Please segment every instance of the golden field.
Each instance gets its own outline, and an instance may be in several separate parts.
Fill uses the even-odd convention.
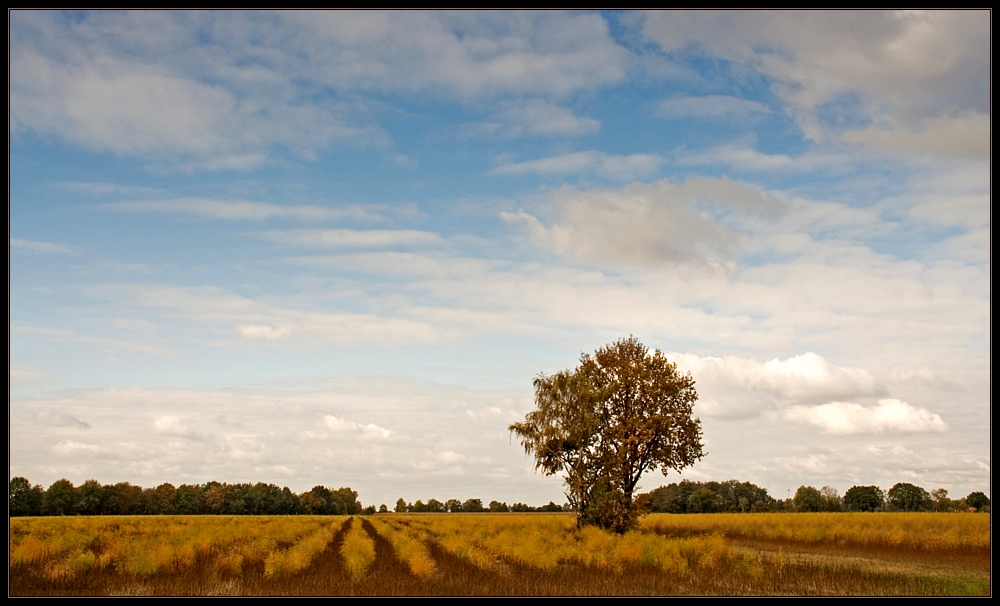
[[[382,514],[366,517],[300,516],[162,516],[10,518],[10,595],[985,595],[990,593],[990,520],[987,514],[886,513],[646,515],[637,530],[619,536],[594,528],[576,529],[573,514]]]

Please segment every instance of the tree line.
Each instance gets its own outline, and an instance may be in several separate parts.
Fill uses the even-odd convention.
[[[228,484],[214,481],[203,484],[183,484],[178,487],[166,482],[154,488],[145,488],[125,482],[105,485],[90,479],[77,488],[67,479],[58,480],[47,489],[30,483],[25,477],[14,477],[9,484],[9,516],[111,515],[353,515],[389,512],[387,505],[362,507],[356,491],[343,487],[336,490],[319,485],[306,492],[295,494],[289,488],[261,482]],[[682,480],[637,496],[636,505],[641,512],[664,513],[714,513],[880,511],[932,511],[937,512],[990,511],[990,499],[982,492],[973,492],[963,498],[949,499],[947,490],[940,488],[928,492],[920,486],[899,482],[887,491],[875,486],[852,486],[842,496],[832,487],[800,486],[792,498],[774,499],[765,488],[737,480],[700,482]],[[559,505],[553,502],[537,507],[518,502],[511,505],[495,500],[484,506],[480,498],[418,501],[409,503],[400,497],[392,511],[418,513],[551,512],[575,511],[570,504]]]
[[[774,499],[765,489],[748,482],[733,480],[722,482],[694,482],[686,480],[661,487],[639,496],[637,500],[645,511],[665,513],[782,512],[823,512],[924,511],[931,512],[990,511],[990,500],[984,493],[976,491],[960,499],[949,499],[947,490],[940,488],[927,492],[924,488],[908,483],[897,483],[886,492],[877,486],[853,486],[841,497],[837,490],[829,486],[818,489],[811,486],[800,486],[793,497],[786,499]]]
[[[558,505],[551,501],[546,505],[535,507],[518,502],[512,505],[494,500],[490,502],[488,506],[484,506],[481,499],[476,498],[468,499],[464,502],[458,499],[450,499],[444,502],[431,498],[425,503],[421,500],[408,504],[404,499],[400,498],[395,505],[394,511],[398,513],[492,513],[515,512],[553,512],[572,511],[569,505]],[[385,513],[389,510],[383,504],[378,512]]]
[[[177,487],[167,482],[153,488],[145,488],[125,482],[103,485],[96,480],[88,480],[78,487],[68,480],[60,479],[46,489],[39,485],[32,485],[25,477],[14,477],[9,484],[9,516],[108,515],[294,515],[303,514],[326,515],[352,515],[364,512],[356,491],[343,487],[336,490],[319,485],[306,492],[297,495],[288,488],[260,482],[255,484],[243,483],[230,484],[213,481],[202,484],[183,484]]]

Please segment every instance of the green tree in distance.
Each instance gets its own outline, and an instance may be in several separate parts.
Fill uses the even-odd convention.
[[[909,483],[897,483],[888,491],[887,498],[887,502],[890,509],[901,511],[930,511],[933,507],[932,499],[925,489]]]
[[[989,511],[991,503],[989,498],[982,492],[977,491],[969,494],[965,499],[968,506],[974,508],[978,511]]]
[[[811,486],[800,486],[795,493],[793,500],[796,512],[816,512],[823,511],[824,507],[824,499],[820,491]]]
[[[849,511],[862,512],[872,512],[883,509],[885,505],[885,494],[878,486],[852,486],[844,495],[843,500],[845,508]]]
[[[518,436],[527,453],[535,455],[535,469],[550,475],[563,472],[568,489],[566,495],[577,514],[578,525],[593,524],[622,533],[634,526],[640,512],[632,500],[643,472],[659,469],[665,474],[670,470],[680,471],[703,457],[700,420],[692,417],[693,406],[698,397],[691,374],[683,374],[659,351],[650,352],[633,336],[583,356],[577,370],[560,372],[550,376],[540,375],[534,382],[537,410],[529,413],[524,422],[511,424],[508,429]]]

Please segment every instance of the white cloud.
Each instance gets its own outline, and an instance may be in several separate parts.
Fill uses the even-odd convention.
[[[309,311],[256,301],[212,287],[190,288],[159,286],[122,285],[100,288],[102,294],[118,297],[139,307],[159,309],[191,319],[202,325],[195,333],[198,339],[203,338],[204,324],[221,333],[237,333],[245,342],[270,343],[309,346],[397,344],[428,341],[436,339],[436,330],[427,323],[403,318],[351,313],[332,313]]]
[[[769,154],[761,152],[744,144],[728,144],[697,152],[684,152],[677,155],[674,161],[679,166],[724,165],[741,172],[808,172],[820,170],[827,172],[846,172],[856,160],[845,154],[828,154],[813,152],[804,153],[794,157],[786,154]]]
[[[52,339],[58,341],[75,342],[99,346],[113,350],[117,349],[166,358],[182,358],[181,354],[172,348],[145,342],[114,339],[94,336],[74,331],[21,325],[11,325],[9,329],[12,337],[16,335],[30,335]]]
[[[601,15],[539,12],[531,13],[308,12],[294,11],[273,13],[91,13],[71,18],[58,13],[13,13],[11,24],[11,130],[55,136],[90,149],[167,160],[189,170],[247,170],[258,167],[282,149],[307,159],[337,140],[362,144],[386,144],[384,132],[370,124],[369,105],[355,95],[404,91],[468,100],[499,94],[524,94],[560,97],[623,79],[628,53],[614,42]],[[523,121],[529,130],[546,131],[538,116],[547,109],[528,105]],[[557,131],[593,129],[591,121],[563,118],[551,126]],[[333,90],[333,99],[317,100],[317,89]]]
[[[898,134],[868,134],[868,142],[951,155],[982,151],[983,134],[970,133],[974,142],[972,149],[956,143],[967,136],[963,133],[909,137],[928,128],[922,124],[956,112],[979,116],[989,115],[989,69],[990,19],[987,11],[840,11],[744,12],[678,12],[648,13],[642,21],[642,33],[669,54],[694,47],[712,56],[735,62],[740,69],[749,68],[774,79],[772,91],[786,102],[808,138],[823,139],[829,131],[844,128],[824,120],[822,114],[828,105],[836,106],[836,115],[864,122],[888,122],[904,130]]]
[[[612,41],[605,21],[600,15],[551,12],[504,13],[430,13],[404,12],[312,13],[296,12],[283,15],[300,40],[293,48],[307,55],[310,76],[341,89],[407,90],[450,94],[462,98],[501,93],[524,93],[562,95],[622,80],[627,52]]]
[[[892,152],[899,152],[911,154],[939,156],[960,159],[989,159],[991,139],[990,135],[991,117],[989,113],[968,111],[955,116],[947,115],[936,116],[911,126],[902,126],[888,127],[876,126],[848,131],[842,134],[844,141],[868,145]]]
[[[702,357],[692,354],[669,354],[669,359],[698,378],[699,383],[706,383],[717,389],[765,392],[789,400],[816,400],[877,395],[885,392],[873,373],[864,369],[835,366],[817,353],[808,352],[782,360],[777,358],[761,363],[751,359],[730,356],[722,358]]]
[[[794,406],[785,411],[785,418],[790,421],[807,423],[819,427],[826,433],[837,435],[884,433],[947,432],[947,426],[940,416],[926,409],[913,406],[897,399],[879,399],[877,406],[866,407],[858,404],[839,401],[812,407],[802,406]]]
[[[523,211],[516,213],[500,213],[508,223],[525,223],[536,242],[549,247],[562,254],[600,263],[622,262],[649,265],[683,261],[718,263],[732,260],[741,246],[741,234],[717,220],[710,211],[733,213],[743,216],[761,212],[768,214],[782,207],[783,203],[777,198],[748,186],[723,179],[697,178],[681,183],[662,181],[652,185],[634,183],[622,189],[601,189],[581,190],[565,185],[550,196],[559,217],[557,221],[546,227],[538,218]]]
[[[107,450],[98,445],[79,442],[68,440],[64,440],[56,444],[52,449],[54,453],[61,455],[71,455],[78,456],[85,453],[94,454],[104,453]]]
[[[520,102],[509,103],[499,111],[498,115],[506,125],[503,130],[506,136],[538,135],[581,135],[600,130],[600,122],[594,119],[577,117],[570,109],[556,105],[540,99],[531,99]]]
[[[737,119],[745,119],[754,115],[770,113],[769,108],[762,103],[736,97],[724,95],[708,95],[699,97],[682,96],[663,100],[657,106],[654,115],[665,118],[678,119],[694,118],[699,119],[716,119],[720,118]]]
[[[662,157],[652,154],[611,155],[596,151],[586,151],[521,162],[504,164],[491,170],[491,174],[513,176],[526,174],[557,175],[580,173],[593,173],[613,180],[626,181],[654,175],[663,161]]]
[[[22,364],[9,363],[9,379],[11,388],[16,388],[42,385],[52,381],[55,377],[52,373]]]
[[[27,240],[10,238],[10,248],[11,252],[26,254],[69,254],[73,252],[71,248],[61,245],[48,242]]]
[[[288,335],[291,330],[287,327],[274,327],[267,325],[240,325],[238,328],[239,333],[245,337],[252,340],[273,340],[280,339]]]
[[[336,435],[343,436],[355,436],[363,440],[385,440],[390,438],[395,432],[372,423],[363,425],[350,421],[346,420],[335,415],[326,415],[323,420],[324,426],[330,431]]]
[[[178,198],[180,199],[127,201],[104,204],[100,208],[113,211],[133,213],[155,213],[193,215],[217,219],[261,221],[271,219],[288,219],[300,221],[325,221],[338,219],[359,220],[372,220],[381,219],[382,215],[374,208],[359,206],[330,207],[314,205],[281,205],[270,203],[240,200],[222,200],[210,198]]]
[[[60,187],[68,190],[86,193],[94,196],[117,195],[150,195],[156,193],[156,188],[141,186],[130,186],[106,182],[84,181],[67,181],[59,183]]]
[[[167,435],[184,438],[190,440],[204,441],[207,438],[200,433],[188,427],[178,416],[167,415],[156,418],[153,425],[157,432]]]
[[[434,233],[414,230],[362,230],[340,229],[295,229],[261,232],[258,236],[268,241],[287,245],[330,248],[386,248],[398,246],[439,246],[445,243],[444,239]]]

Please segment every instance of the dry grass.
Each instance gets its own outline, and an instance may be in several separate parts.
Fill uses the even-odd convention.
[[[619,536],[592,528],[576,530],[572,514],[392,514],[363,520],[332,517],[190,517],[16,518],[11,520],[10,595],[978,595],[990,592],[989,517],[984,515],[948,514],[762,514],[647,517],[639,530]]]

